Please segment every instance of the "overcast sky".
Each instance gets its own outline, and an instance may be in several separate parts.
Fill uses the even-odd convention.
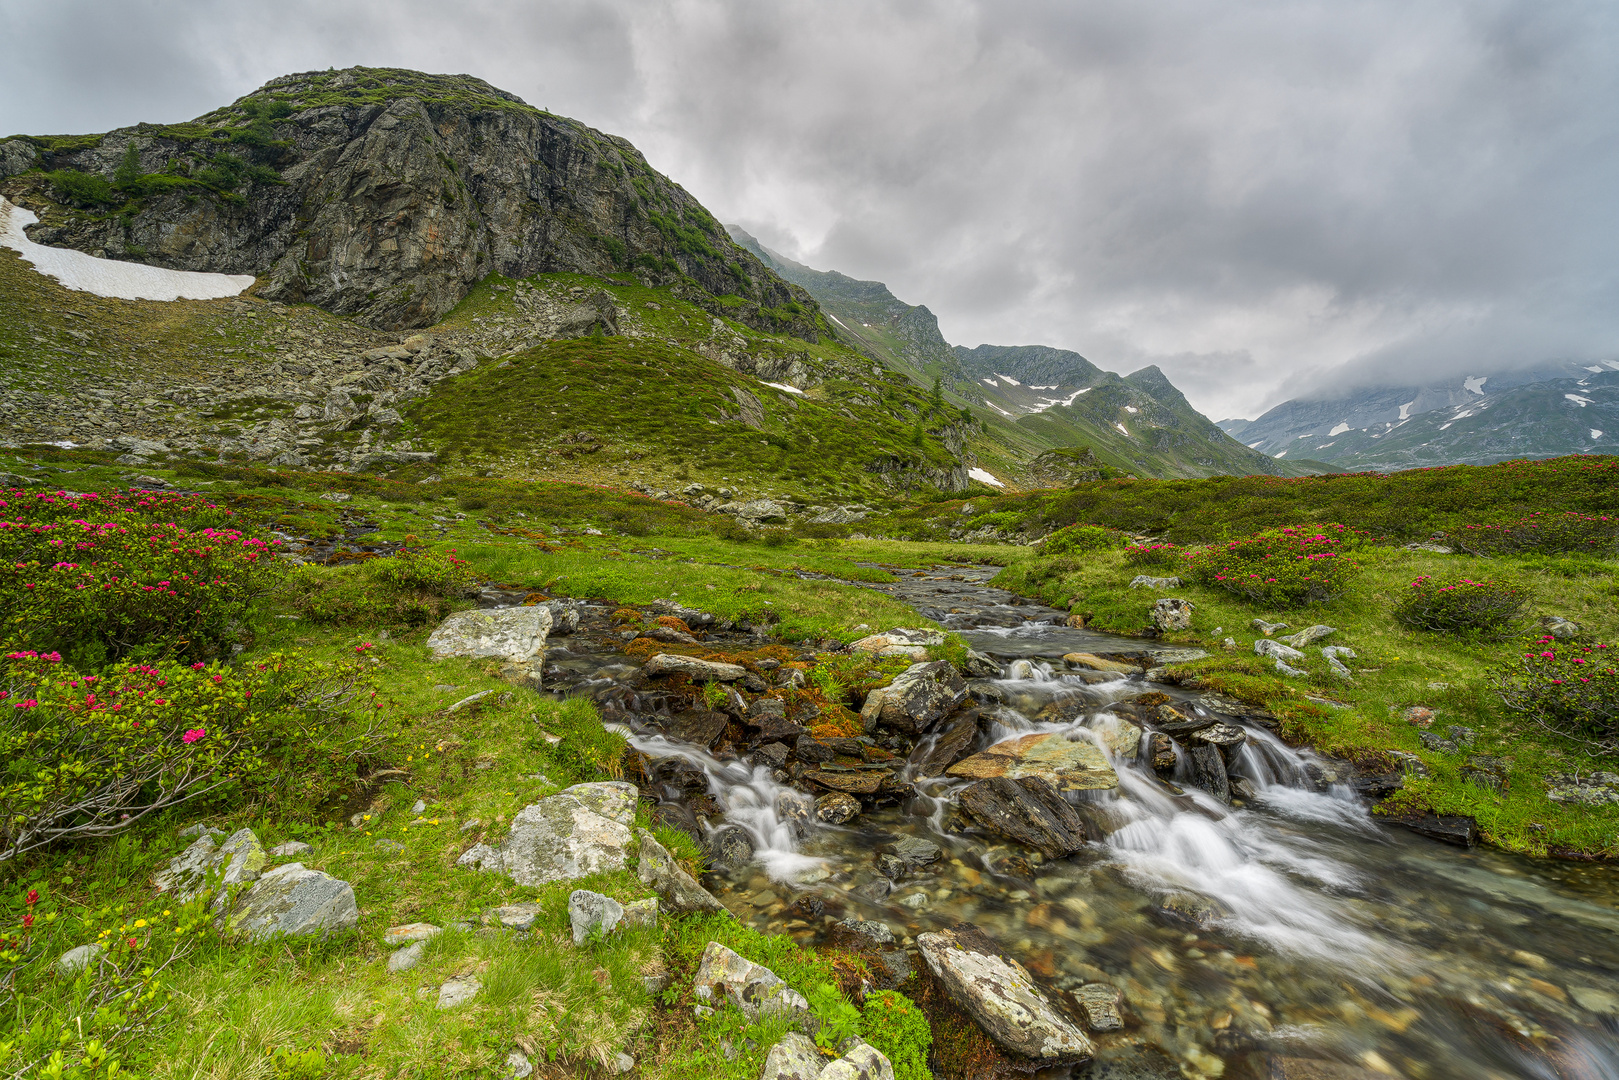
[[[0,72],[0,133],[74,133],[194,117],[285,72],[364,64],[474,74],[552,110],[626,137],[716,213],[804,263],[886,282],[903,301],[928,304],[952,343],[1045,344],[1074,349],[1121,373],[1155,362],[1210,416],[1247,415],[1318,386],[1393,379],[1402,384],[1566,358],[1619,356],[1619,4],[1470,0],[1120,0],[1116,3],[785,0],[567,3],[542,0],[286,0],[254,4],[183,0],[0,0],[0,21],[12,43]]]

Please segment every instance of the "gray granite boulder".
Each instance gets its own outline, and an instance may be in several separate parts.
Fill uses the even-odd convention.
[[[715,1006],[727,999],[752,1020],[763,1014],[778,1014],[802,1020],[811,1016],[807,1000],[768,968],[750,961],[718,942],[710,941],[702,955],[694,983],[694,994],[701,1001]]]
[[[878,710],[878,721],[888,728],[913,736],[926,732],[937,721],[956,709],[966,697],[966,683],[952,665],[943,660],[912,665],[896,677],[884,691]]]
[[[612,898],[589,890],[576,890],[570,895],[568,906],[574,946],[583,946],[591,936],[597,934],[604,937],[616,928],[625,915],[624,907]]]
[[[769,1050],[760,1080],[817,1080],[821,1075],[823,1064],[818,1048],[810,1038],[799,1032],[789,1032]]]
[[[579,784],[525,807],[513,820],[511,830],[500,851],[502,869],[520,885],[536,885],[625,868],[633,835],[631,829],[638,792],[634,785],[622,782]]]
[[[515,664],[524,664],[543,659],[546,641],[552,625],[553,615],[545,605],[463,611],[447,617],[429,636],[427,643],[435,659],[450,657],[492,658]]]
[[[891,1063],[882,1053],[860,1039],[851,1037],[838,1047],[843,1056],[823,1067],[818,1080],[895,1080],[895,1074]]]
[[[1003,1049],[1045,1065],[1079,1062],[1091,1058],[1094,1049],[1087,1036],[1056,1008],[1022,965],[1005,954],[977,927],[962,925],[937,933],[920,934],[916,941],[931,971],[957,1006],[970,1015],[993,1041]]]
[[[351,885],[322,872],[305,868],[301,863],[289,863],[268,871],[242,896],[233,910],[218,921],[227,933],[244,935],[255,941],[266,941],[278,936],[305,936],[328,931],[354,928],[358,921],[358,909]]]

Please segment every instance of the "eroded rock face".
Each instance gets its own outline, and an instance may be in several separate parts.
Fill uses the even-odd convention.
[[[929,968],[959,1008],[971,1015],[988,1036],[1004,1049],[1043,1064],[1076,1063],[1091,1058],[1094,1049],[1086,1035],[1055,1007],[1023,966],[1003,953],[986,934],[972,926],[959,926],[942,932],[921,934],[916,941]]]
[[[649,832],[638,830],[638,878],[658,894],[662,910],[673,915],[697,912],[726,912],[724,906],[676,863],[670,854]]]
[[[265,104],[277,99],[304,105],[270,126],[271,147],[232,149],[278,171],[282,184],[247,184],[240,205],[182,190],[152,197],[123,222],[73,214],[65,224],[35,228],[35,241],[94,252],[142,251],[147,262],[172,268],[261,276],[261,298],[316,305],[384,330],[426,326],[436,322],[492,271],[517,279],[545,271],[602,275],[629,268],[638,257],[677,269],[712,295],[743,294],[750,302],[736,314],[764,326],[755,305],[776,308],[792,299],[813,310],[806,293],[781,280],[729,237],[685,190],[654,171],[628,142],[528,106],[514,96],[473,77],[353,68],[282,76],[249,96]],[[191,161],[194,145],[147,130],[124,129],[72,150],[46,153],[36,163],[33,148],[16,140],[0,148],[0,177],[33,164],[113,175],[128,146],[135,146],[143,172],[161,172],[171,158]],[[612,323],[587,303],[565,330],[578,334]],[[702,248],[681,242],[647,214],[651,206],[677,229],[705,236]],[[814,342],[812,318],[795,318],[793,330]],[[375,101],[375,90],[387,87],[389,99]]]
[[[580,784],[523,808],[513,819],[512,828],[500,851],[502,868],[520,885],[536,885],[625,868],[632,837],[631,827],[638,789],[624,782]]]

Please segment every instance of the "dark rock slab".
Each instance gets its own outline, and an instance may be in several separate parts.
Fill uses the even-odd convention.
[[[673,738],[710,749],[729,723],[729,717],[723,712],[695,708],[683,711],[667,718],[660,726],[664,732]]]
[[[1191,783],[1223,802],[1229,803],[1231,796],[1230,788],[1224,760],[1219,748],[1209,743],[1196,742],[1184,747],[1192,765]]]
[[[1026,776],[1015,780],[1000,776],[984,780],[967,787],[958,798],[960,807],[986,828],[1040,851],[1050,859],[1081,851],[1088,839],[1086,822],[1050,783],[1041,776]]]
[[[1477,824],[1472,817],[1457,815],[1438,815],[1429,813],[1421,815],[1391,816],[1382,819],[1430,838],[1459,846],[1470,847],[1478,842]]]
[[[917,776],[927,777],[942,775],[947,769],[970,754],[977,738],[980,710],[974,705],[968,704],[960,708],[941,723],[937,731],[917,745],[909,760],[917,766]]]

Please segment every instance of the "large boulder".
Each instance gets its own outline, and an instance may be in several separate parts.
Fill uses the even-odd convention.
[[[1058,1010],[1022,965],[1002,952],[988,936],[975,927],[962,925],[942,932],[921,934],[916,941],[930,970],[957,1006],[973,1018],[995,1043],[1005,1050],[1044,1065],[1079,1063],[1092,1057],[1093,1047],[1086,1035]]]
[[[1087,843],[1089,832],[1085,821],[1057,790],[1042,777],[1036,775],[1014,780],[1003,776],[979,781],[960,792],[959,803],[961,808],[988,829],[1040,851],[1050,859],[1080,851]]]
[[[1171,597],[1156,600],[1152,612],[1152,624],[1161,632],[1185,630],[1190,628],[1194,606],[1191,602],[1184,599]]]
[[[856,1037],[852,1037],[839,1046],[842,1056],[824,1067],[818,1080],[895,1080],[895,1075],[891,1062],[878,1050]]]
[[[174,892],[180,902],[188,902],[209,887],[209,876],[217,872],[220,889],[255,881],[270,859],[254,832],[244,828],[231,835],[221,843],[216,842],[212,834],[205,832],[153,878],[158,892]]]
[[[939,720],[955,710],[966,698],[966,683],[952,665],[943,660],[912,665],[896,677],[884,690],[878,719],[880,723],[896,731],[913,736],[925,733]]]
[[[513,820],[511,830],[500,851],[502,869],[519,884],[531,886],[625,868],[633,835],[631,830],[638,793],[633,784],[615,781],[577,785],[523,808]]]
[[[727,999],[752,1020],[761,1015],[775,1014],[803,1020],[811,1016],[807,1000],[768,968],[750,961],[718,942],[710,941],[702,955],[694,983],[694,993],[699,1000],[716,1005]]]
[[[435,659],[451,657],[494,658],[513,664],[528,664],[543,659],[547,638],[554,620],[551,611],[543,605],[492,609],[476,609],[457,613],[444,620],[429,636],[427,643]]]
[[[977,737],[980,710],[968,702],[940,723],[935,734],[918,745],[909,758],[916,767],[916,776],[931,777],[941,775],[951,766],[968,755]]]
[[[700,912],[727,912],[724,906],[676,863],[667,850],[646,830],[636,830],[639,840],[637,873],[640,880],[658,894],[662,909],[672,915]]]
[[[1072,738],[1064,732],[1035,732],[998,743],[981,752],[956,762],[946,770],[948,776],[978,780],[999,777],[1018,779],[1029,776],[1041,776],[1059,790],[1092,790],[1117,788],[1118,778],[1101,747],[1085,735],[1075,734]],[[1140,729],[1131,728],[1137,741]],[[1121,747],[1131,740],[1120,739]]]
[[[352,887],[348,883],[295,862],[279,866],[267,872],[242,896],[234,909],[218,921],[227,933],[244,935],[254,941],[261,942],[280,936],[305,936],[332,930],[350,929],[357,925],[359,914]]]

